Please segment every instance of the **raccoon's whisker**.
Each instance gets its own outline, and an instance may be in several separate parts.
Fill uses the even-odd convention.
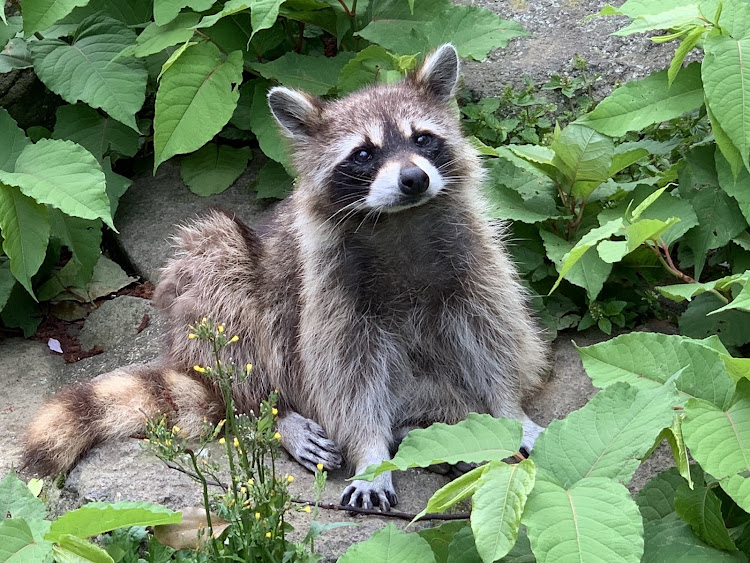
[[[345,221],[356,213],[364,209],[364,205],[365,201],[364,198],[360,198],[352,208],[342,217],[338,220],[336,224],[333,228],[336,229]]]
[[[348,178],[358,181],[369,181],[370,179],[366,177],[363,177],[350,174],[340,170],[338,172],[342,175]]]
[[[336,227],[342,223],[348,216],[358,210],[358,206],[364,202],[364,198],[358,195],[357,198],[341,208],[335,212],[318,226],[317,231],[324,227],[341,213],[345,213],[345,214],[342,220],[336,223]]]

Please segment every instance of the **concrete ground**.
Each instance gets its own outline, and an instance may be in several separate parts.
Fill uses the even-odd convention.
[[[602,9],[604,0],[479,0],[474,3],[491,9],[508,19],[520,21],[534,36],[513,42],[508,49],[496,51],[486,63],[465,65],[467,85],[484,95],[497,95],[505,84],[519,82],[520,75],[529,74],[537,83],[546,81],[550,75],[565,72],[575,52],[588,60],[593,72],[602,72],[601,87],[604,92],[614,84],[667,66],[670,48],[653,44],[645,38],[619,38],[606,35],[618,27],[612,19],[598,19],[581,24],[582,17]],[[120,297],[105,303],[88,318],[79,338],[85,349],[99,344],[105,353],[67,365],[41,342],[17,339],[0,340],[0,369],[4,383],[0,388],[0,478],[18,461],[19,436],[44,398],[65,384],[88,378],[123,365],[150,360],[159,354],[161,339],[161,319],[148,301],[133,297]],[[268,210],[266,205],[256,204],[248,187],[263,159],[257,153],[247,172],[225,193],[205,199],[193,195],[182,185],[177,167],[163,164],[155,177],[141,175],[123,198],[115,222],[120,232],[116,241],[135,272],[147,280],[156,280],[159,265],[169,253],[168,238],[175,224],[212,205],[230,209],[251,225]],[[46,488],[53,514],[90,500],[146,500],[177,508],[200,505],[199,489],[187,477],[167,468],[141,449],[137,440],[124,440],[98,446],[72,470],[62,489]],[[594,391],[570,340],[587,345],[602,336],[562,333],[554,344],[554,371],[546,387],[528,407],[532,417],[543,425],[584,405]],[[396,476],[400,499],[399,509],[408,512],[420,512],[431,493],[444,483],[446,478],[424,471],[411,471]],[[328,560],[337,558],[352,542],[361,541],[387,522],[383,517],[356,518],[357,526],[331,530],[317,545]],[[295,463],[285,460],[280,471],[294,475],[293,492],[309,498],[313,478]],[[669,464],[669,457],[662,451],[636,474],[632,487],[638,487],[657,469]],[[343,474],[333,474],[324,501],[336,502],[345,484]],[[324,522],[351,520],[342,513],[323,511]],[[299,512],[292,523],[302,530],[307,515]],[[150,324],[140,333],[136,332],[145,314],[150,315]]]

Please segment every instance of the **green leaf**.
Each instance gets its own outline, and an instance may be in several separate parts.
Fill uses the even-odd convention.
[[[399,70],[395,61],[396,57],[383,48],[377,45],[371,45],[361,51],[343,67],[338,78],[337,91],[340,95],[347,94],[358,90],[367,85],[378,82],[383,82],[387,71]]]
[[[9,517],[14,518],[35,519],[43,519],[46,514],[46,509],[44,503],[39,499],[34,496],[25,483],[18,478],[15,472],[12,469],[0,483],[0,517],[4,518]]]
[[[563,175],[567,181],[568,187],[574,195],[586,199],[598,185],[610,177],[610,169],[614,155],[614,147],[613,140],[588,127],[574,123],[566,127],[552,143],[551,147],[555,154],[552,163]]]
[[[349,52],[341,52],[334,57],[302,55],[292,51],[285,54],[273,61],[266,63],[251,63],[251,67],[266,78],[275,80],[286,86],[297,88],[314,95],[324,95],[330,92],[338,82],[338,78],[343,68],[355,55]]]
[[[648,481],[637,495],[635,500],[639,507],[644,523],[656,520],[661,520],[675,515],[674,500],[676,489],[687,483],[675,466],[660,473]]]
[[[235,51],[224,58],[218,48],[209,41],[189,47],[164,73],[157,92],[154,122],[154,170],[163,162],[176,154],[193,152],[201,147],[221,130],[231,117],[239,97],[238,85],[242,82],[242,51]]]
[[[30,68],[34,65],[29,52],[27,44],[21,37],[17,37],[10,40],[2,51],[0,51],[0,73],[6,73],[12,70]]]
[[[720,500],[709,488],[703,485],[696,485],[692,490],[685,482],[675,492],[674,500],[675,510],[678,516],[688,523],[692,528],[696,536],[708,544],[722,550],[732,550],[736,548],[730,537],[723,520]]]
[[[111,118],[102,115],[95,110],[83,104],[61,105],[56,112],[56,121],[53,135],[53,139],[66,139],[79,144],[100,160],[111,150],[115,151],[124,156],[134,156],[138,149],[139,135],[136,131]]]
[[[258,79],[243,86],[243,88],[252,88],[252,104],[250,112],[250,123],[252,131],[256,136],[261,149],[266,156],[283,165],[290,177],[296,175],[289,156],[289,145],[287,139],[282,136],[278,124],[272,114],[267,102],[267,93],[271,85],[269,81],[262,79]]]
[[[663,233],[673,225],[680,221],[678,218],[671,218],[666,221],[654,219],[644,219],[628,225],[622,234],[626,237],[626,241],[612,241],[606,240],[599,243],[597,249],[599,255],[603,261],[610,263],[618,262],[626,255],[633,251],[647,240],[657,240],[660,236]]]
[[[623,152],[618,152],[618,150],[622,145],[616,147],[611,166],[610,165],[609,176],[612,177],[624,169],[650,155],[648,150],[642,147],[632,148],[634,149]]]
[[[145,2],[142,0],[89,0],[86,6],[80,8],[76,8],[70,15],[57,23],[70,22],[77,23],[92,15],[104,13],[111,17],[116,19],[129,26],[139,26],[144,23],[149,22],[152,18],[152,2]]]
[[[683,425],[686,443],[693,457],[706,471],[719,480],[750,469],[750,381],[744,379],[738,382],[735,394],[728,408],[722,408],[702,399],[690,399],[685,406],[685,419]]]
[[[416,533],[407,534],[399,530],[392,524],[388,524],[385,528],[374,533],[368,540],[350,546],[341,558],[339,558],[338,563],[435,563],[435,558],[428,542]]]
[[[293,188],[293,179],[287,172],[283,166],[274,161],[268,160],[259,171],[256,180],[250,188],[256,190],[256,199],[283,199],[290,194]]]
[[[717,312],[726,303],[714,294],[705,293],[696,297],[690,304],[687,309],[679,318],[679,329],[682,334],[695,338],[704,338],[710,335],[717,335],[726,346],[740,346],[750,341],[750,323],[748,323],[748,315],[745,311],[731,309]]]
[[[491,563],[506,555],[514,546],[518,537],[522,514],[528,497],[534,486],[536,471],[533,461],[526,459],[517,464],[510,465],[497,461],[491,462],[483,473],[472,502],[471,525],[474,536],[476,549],[485,563]]]
[[[612,270],[612,264],[603,261],[597,253],[591,252],[583,255],[564,275],[564,279],[575,285],[586,289],[589,300],[595,300]],[[548,258],[552,261],[559,273],[564,258],[573,248],[573,244],[554,234],[544,230],[539,230]]]
[[[471,533],[468,521],[451,521],[438,526],[426,528],[418,531],[417,533],[428,542],[438,563],[447,563],[449,555],[450,546],[457,534],[467,529],[470,537]],[[477,563],[480,561],[478,554],[475,553]]]
[[[652,390],[640,390],[622,383],[610,386],[596,395],[582,408],[568,415],[565,419],[552,421],[546,430],[539,436],[530,457],[538,467],[552,475],[565,487],[589,477],[605,477],[626,483],[630,481],[644,454],[648,452],[661,430],[672,423],[673,415],[672,407],[678,403],[676,392],[668,386]]]
[[[0,108],[0,137],[4,140],[0,145],[0,170],[13,171],[17,159],[25,147],[31,144],[29,140],[10,115],[4,108]]]
[[[728,304],[708,314],[711,315],[734,309],[738,309],[746,312],[750,312],[750,283],[745,283],[745,284],[739,294]]]
[[[486,414],[470,413],[466,419],[454,425],[436,423],[427,428],[413,430],[406,436],[392,460],[382,462],[379,466],[369,466],[365,473],[355,478],[371,480],[383,472],[395,470],[404,470],[410,467],[425,467],[441,463],[455,463],[462,461],[469,463],[477,463],[494,460],[502,460],[515,454],[519,451],[522,434],[522,428],[520,422],[514,419],[495,418]]]
[[[110,203],[110,208],[112,216],[114,216],[118,206],[120,197],[125,193],[132,183],[130,179],[115,173],[112,170],[109,156],[102,159],[102,167],[105,175],[107,195]]]
[[[661,294],[670,299],[677,302],[686,301],[690,301],[695,297],[706,292],[714,289],[723,291],[728,289],[735,283],[744,284],[750,277],[750,273],[746,273],[727,276],[713,281],[702,283],[687,283],[665,286],[661,286],[656,288]]]
[[[444,512],[456,504],[473,495],[480,483],[480,478],[490,465],[485,465],[474,469],[449,482],[434,493],[429,499],[426,507],[413,519],[416,520],[428,513],[440,513]]]
[[[101,254],[100,247],[102,238],[101,223],[97,220],[87,220],[68,216],[52,208],[50,214],[51,234],[60,240],[60,242],[72,252],[73,256],[71,260],[77,267],[77,285],[82,285],[88,282],[93,272],[95,266]]]
[[[75,510],[69,511],[53,522],[50,531],[45,538],[50,541],[59,541],[64,534],[71,534],[81,538],[86,538],[119,528],[130,526],[150,526],[180,523],[182,518],[181,513],[172,511],[162,506],[144,502],[119,501],[114,503],[96,502],[89,503]]]
[[[175,19],[164,25],[152,23],[147,26],[136,39],[136,45],[128,49],[127,53],[139,57],[146,57],[160,52],[168,47],[190,41],[195,33],[194,27],[198,22],[200,18],[198,14],[190,13],[178,14]]]
[[[227,16],[249,9],[251,13],[251,37],[261,30],[267,29],[273,26],[278,16],[280,7],[284,2],[284,0],[229,0],[220,11],[215,14],[204,17],[198,27],[208,27],[212,26],[219,20]]]
[[[144,62],[133,57],[117,57],[121,51],[135,42],[135,34],[123,22],[104,16],[92,16],[81,22],[70,44],[58,39],[46,39],[34,42],[29,45],[37,75],[48,88],[70,103],[82,101],[95,108],[100,108],[117,120],[138,131],[134,115],[144,103],[147,74]]]
[[[31,282],[32,276],[37,272],[44,260],[50,232],[47,208],[21,193],[19,189],[13,186],[6,186],[0,182],[0,229],[3,239],[3,250],[10,259],[10,269],[14,276],[23,286],[33,298],[34,295]]]
[[[698,18],[702,15],[696,3],[687,5],[671,8],[664,8],[658,12],[653,14],[644,14],[637,17],[627,26],[615,32],[613,35],[626,36],[635,33],[641,33],[653,30],[658,30],[681,29],[692,24],[694,25],[703,23]]]
[[[52,561],[52,543],[43,540],[41,541],[35,540],[28,523],[22,519],[5,519],[0,522],[0,563],[46,563]]]
[[[750,167],[750,101],[750,74],[742,72],[744,61],[750,60],[750,38],[738,40],[728,36],[710,34],[704,42],[705,55],[702,65],[702,75],[707,103],[721,128],[739,151],[746,167]]]
[[[0,260],[0,312],[4,308],[7,303],[16,281],[10,269],[10,261],[6,259],[7,260]],[[2,513],[1,509],[0,513]]]
[[[709,118],[715,142],[720,152],[728,163],[734,177],[738,176],[741,170],[745,169],[742,155],[723,130],[713,114],[710,107],[706,106],[707,114]],[[717,157],[717,170],[718,168],[718,159]]]
[[[246,168],[248,161],[252,156],[251,150],[247,147],[235,148],[228,146],[209,143],[196,152],[184,157],[181,161],[181,176],[183,181],[190,190],[200,196],[208,196],[214,194],[221,193],[234,183]]]
[[[673,119],[702,106],[704,101],[704,94],[700,71],[700,63],[695,62],[689,65],[681,72],[670,86],[666,70],[654,73],[643,79],[631,81],[613,91],[611,95],[598,104],[592,112],[576,121],[592,128],[603,134],[618,137],[623,135],[627,132],[640,130],[649,125]]]
[[[608,563],[623,562],[639,563],[643,549],[643,533],[641,519],[637,506],[624,486],[609,479],[592,477],[579,481],[567,490],[538,473],[535,486],[528,498],[522,520],[527,527],[533,553],[539,563],[566,561],[604,561]]]
[[[660,435],[664,437],[669,445],[672,452],[676,467],[682,477],[687,481],[688,484],[692,489],[693,483],[690,470],[690,460],[686,445],[684,441],[684,435],[682,430],[682,426],[684,419],[684,414],[675,412],[674,420],[672,426],[664,429]],[[656,439],[660,442],[659,437]]]
[[[693,49],[695,47],[706,31],[705,27],[701,26],[697,26],[684,37],[676,51],[668,69],[668,78],[670,86],[671,86],[682,67],[685,58]]]
[[[719,185],[725,192],[736,200],[742,213],[747,221],[750,222],[750,174],[744,166],[740,165],[737,175],[733,172],[730,164],[721,152],[716,151],[715,155],[716,169]]]
[[[446,563],[481,563],[481,558],[477,552],[471,527],[467,526],[457,532],[454,537],[449,546],[448,554]]]
[[[22,0],[21,5],[24,33],[27,38],[36,32],[44,30],[70,13],[74,8],[86,5],[89,0]]]
[[[632,332],[592,346],[578,348],[585,369],[595,386],[602,388],[623,381],[633,386],[645,389],[659,388],[673,376],[679,372],[674,382],[677,388],[683,395],[705,399],[719,405],[727,404],[734,392],[735,385],[721,360],[722,353],[707,345],[707,341],[693,340],[682,336],[640,332]]]
[[[76,536],[68,534],[64,534],[59,539],[53,549],[57,561],[64,563],[82,563],[86,562],[97,563],[114,563],[113,558],[102,548]]]
[[[189,7],[198,12],[207,10],[213,6],[215,0],[154,0],[153,14],[155,23],[160,26],[164,26],[176,18],[182,8]]]
[[[527,223],[539,222],[559,215],[555,199],[553,194],[554,186],[548,179],[532,168],[533,172],[521,166],[530,166],[523,161],[511,155],[517,162],[502,157],[486,162],[490,176],[490,181],[484,183],[485,194],[490,205],[490,213],[492,217],[511,220],[518,220]]]
[[[39,202],[51,205],[70,215],[87,219],[100,218],[114,230],[109,201],[106,194],[106,183],[104,173],[96,159],[82,147],[70,141],[43,139],[34,144],[27,146],[17,159],[14,172],[5,172],[0,170],[0,181],[9,185],[18,186],[23,193]]]
[[[741,508],[746,512],[750,512],[750,479],[745,473],[723,478],[720,482],[721,487],[737,504]]]
[[[7,328],[22,328],[25,338],[31,337],[36,331],[42,319],[42,314],[38,303],[19,282],[13,288],[5,306],[0,314],[0,318]]]
[[[642,563],[688,562],[742,563],[748,560],[738,552],[732,554],[714,549],[704,543],[694,535],[689,525],[675,516],[670,518],[648,522],[644,525],[645,545]]]

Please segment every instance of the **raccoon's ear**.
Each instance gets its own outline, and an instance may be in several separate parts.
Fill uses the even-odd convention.
[[[459,74],[459,58],[456,48],[451,44],[444,44],[428,56],[420,68],[416,71],[415,79],[439,99],[447,101],[453,97]]]
[[[299,139],[308,137],[319,115],[320,106],[317,100],[306,94],[286,87],[273,87],[268,94],[268,102],[273,115],[288,136]]]

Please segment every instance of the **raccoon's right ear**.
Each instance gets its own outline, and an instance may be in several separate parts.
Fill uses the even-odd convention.
[[[430,92],[440,100],[447,101],[453,97],[459,76],[459,57],[456,49],[452,44],[448,43],[441,46],[427,57],[422,65],[417,71],[414,78]]]
[[[268,94],[268,102],[272,113],[287,135],[293,138],[301,139],[309,136],[320,113],[320,106],[317,100],[306,94],[286,87],[273,87]]]

